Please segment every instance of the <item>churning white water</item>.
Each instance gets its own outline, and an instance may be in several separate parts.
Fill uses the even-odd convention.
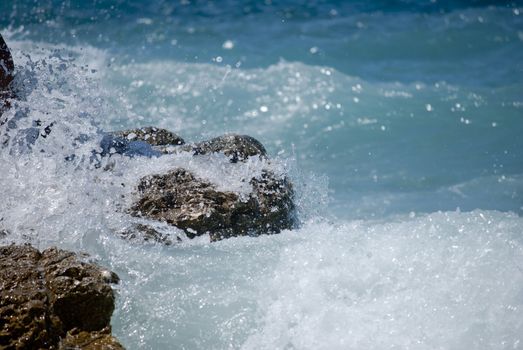
[[[1,117],[17,124],[0,130],[0,189],[0,229],[11,232],[0,243],[30,243],[39,248],[53,246],[89,253],[92,260],[115,271],[121,277],[112,331],[128,349],[523,349],[523,218],[517,213],[523,181],[514,164],[509,174],[480,172],[482,161],[471,152],[466,161],[475,177],[469,178],[460,171],[447,175],[437,163],[453,151],[419,140],[415,129],[424,123],[430,127],[437,124],[430,114],[446,107],[490,108],[483,98],[448,85],[429,87],[422,84],[368,83],[329,68],[284,61],[262,68],[217,67],[211,64],[174,62],[120,63],[107,51],[87,46],[58,46],[26,40],[15,40],[17,33],[8,34],[18,70],[16,85],[22,97]],[[230,131],[249,133],[267,145],[273,156],[270,166],[277,172],[288,173],[295,184],[301,227],[272,236],[230,239],[211,244],[206,236],[169,246],[123,240],[117,233],[142,219],[131,218],[125,211],[134,198],[134,187],[141,176],[183,166],[226,189],[247,193],[250,189],[235,179],[257,175],[266,161],[250,160],[247,167],[219,161],[220,154],[196,159],[185,153],[154,158],[130,158],[115,156],[96,167],[91,158],[105,130],[151,124],[170,128],[192,141]],[[401,150],[400,141],[386,133],[390,129],[418,146],[410,159],[402,154],[387,159],[383,149]],[[479,140],[486,142],[481,131],[506,119],[473,120]],[[445,119],[443,128],[452,126],[451,137],[469,124],[454,117]],[[29,142],[36,119],[41,129],[51,125],[50,134]],[[346,128],[362,142],[342,148]],[[467,209],[488,208],[492,200],[500,204],[489,210],[459,211],[454,204],[459,203]],[[408,110],[423,114],[424,121],[399,116]],[[155,224],[165,234],[182,235],[176,228]],[[432,179],[419,171],[418,163],[434,170]],[[331,174],[334,180],[329,190],[324,172]],[[460,167],[449,160],[444,168]],[[438,212],[434,206],[452,210]],[[510,109],[511,117],[521,110]],[[103,170],[109,161],[111,170]]]

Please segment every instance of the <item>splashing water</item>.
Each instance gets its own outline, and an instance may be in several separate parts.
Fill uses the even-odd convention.
[[[441,5],[435,10],[429,2],[403,3],[390,7],[386,4],[313,2],[307,7],[249,3],[242,7],[228,0],[221,6],[170,7],[166,2],[131,1],[112,13],[109,3],[51,6],[23,2],[0,4],[0,27],[13,52],[18,73],[14,85],[19,97],[1,117],[0,135],[0,229],[11,232],[0,244],[29,242],[41,249],[53,245],[90,254],[92,259],[118,273],[121,278],[112,332],[130,349],[523,349],[523,202],[521,66],[522,59],[520,6]],[[267,163],[251,159],[246,168],[222,161],[220,154],[194,158],[184,153],[153,158],[112,156],[110,172],[90,160],[105,131],[149,125],[169,128],[192,142],[230,132],[247,133],[259,139],[272,154],[271,169],[289,175],[295,185],[301,227],[272,236],[235,238],[211,244],[206,236],[171,246],[125,241],[115,234],[140,220],[125,213],[135,198],[135,185],[142,176],[183,166],[224,189],[247,193],[250,189],[235,178],[257,175]],[[166,235],[181,235],[176,228],[156,224]]]

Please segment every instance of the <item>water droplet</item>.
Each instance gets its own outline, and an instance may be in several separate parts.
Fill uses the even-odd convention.
[[[135,21],[139,24],[147,25],[151,25],[153,22],[153,20],[149,18],[139,18]]]
[[[352,85],[351,90],[354,92],[360,93],[362,91],[362,87],[361,84],[357,84],[353,86]]]
[[[227,40],[222,44],[222,48],[225,49],[229,50],[234,48],[234,44],[233,41],[229,40]]]

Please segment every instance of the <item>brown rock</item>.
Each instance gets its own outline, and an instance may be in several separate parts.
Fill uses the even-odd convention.
[[[231,162],[242,161],[252,156],[257,156],[266,157],[267,153],[263,145],[259,141],[252,137],[247,135],[228,134],[214,138],[210,140],[198,143],[193,148],[195,154],[222,153],[231,158]]]
[[[174,133],[168,130],[160,128],[152,127],[141,127],[143,128],[132,129],[121,131],[113,132],[113,135],[124,138],[130,141],[143,141],[148,143],[153,146],[166,146],[173,145],[171,146],[182,145],[186,143],[181,137]]]
[[[154,228],[148,225],[142,224],[135,224],[129,228],[118,232],[120,236],[131,241],[135,241],[154,242],[161,243],[168,246],[173,244],[173,241],[166,235],[160,232]],[[177,241],[181,241],[180,237],[176,237]]]
[[[254,235],[274,233],[294,227],[294,210],[292,185],[284,178],[279,180],[274,174],[265,171],[260,179],[252,179],[250,183],[253,187],[253,192],[244,200],[236,193],[217,190],[215,185],[196,177],[187,170],[179,168],[166,174],[147,176],[142,178],[138,186],[139,198],[130,210],[132,215],[163,221],[184,230],[189,238],[208,233],[213,241],[233,236]]]
[[[68,332],[65,338],[59,343],[59,349],[65,350],[69,349],[96,350],[124,350],[123,346],[111,335],[110,327],[107,327],[100,331],[91,331],[93,332],[79,331],[78,329],[74,329]]]
[[[28,245],[22,246],[13,245],[0,247],[0,349],[57,349],[61,338],[74,329],[80,332],[101,331],[109,327],[110,318],[114,309],[114,293],[109,284],[117,282],[118,278],[115,274],[93,264],[89,264],[79,261],[74,253],[54,248],[50,248],[41,252]],[[83,349],[79,344],[75,348]]]

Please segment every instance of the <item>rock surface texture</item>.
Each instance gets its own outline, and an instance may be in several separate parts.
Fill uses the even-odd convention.
[[[263,170],[260,176],[245,179],[253,189],[247,196],[228,191],[222,191],[214,184],[198,177],[186,169],[176,168],[164,174],[159,174],[143,177],[137,186],[138,198],[130,209],[130,213],[135,216],[162,221],[184,230],[189,238],[208,233],[213,241],[234,236],[239,236],[277,233],[295,226],[295,206],[293,200],[294,195],[292,185],[285,176],[278,176],[269,170]],[[252,156],[266,157],[266,150],[260,142],[249,136],[227,135],[197,144],[193,148],[195,158],[203,154],[220,152],[230,157],[231,162],[241,162]]]
[[[118,283],[118,277],[113,273],[93,264],[81,262],[74,253],[54,248],[50,248],[41,252],[29,245],[0,247],[0,349],[124,349],[110,333],[110,319],[114,309],[115,295],[109,283]]]
[[[10,107],[10,102],[9,104],[8,98],[13,97],[9,86],[14,78],[14,63],[11,54],[7,45],[0,34],[0,117],[4,111]],[[2,122],[0,120],[0,125]]]
[[[143,128],[131,129],[122,131],[112,132],[115,136],[124,138],[130,141],[144,141],[148,143],[153,146],[182,145],[186,143],[181,137],[174,133],[165,129],[153,127],[141,127]]]
[[[8,47],[4,40],[0,34],[0,93],[4,92],[8,90],[8,86],[13,79],[14,69],[14,65],[12,57]]]
[[[245,135],[228,134],[195,144],[193,148],[196,155],[201,154],[218,153],[222,153],[231,158],[231,162],[243,161],[252,156],[257,156],[266,157],[267,153],[263,145],[257,140],[251,136]]]
[[[119,231],[118,233],[121,237],[126,239],[130,241],[135,241],[154,242],[163,244],[168,246],[173,244],[173,240],[171,237],[160,232],[156,229],[148,225],[142,224],[135,224],[130,227],[126,229]],[[181,241],[180,237],[175,238],[176,241]]]
[[[253,235],[277,233],[284,229],[290,229],[294,226],[293,214],[294,210],[292,185],[285,179],[278,179],[272,174],[267,172],[259,179],[250,179],[254,191],[246,198],[242,198],[238,193],[220,191],[211,183],[198,178],[187,170],[179,168],[166,174],[143,177],[138,187],[140,198],[131,209],[132,215],[163,221],[184,230],[189,238],[208,233],[213,241],[234,236]]]

